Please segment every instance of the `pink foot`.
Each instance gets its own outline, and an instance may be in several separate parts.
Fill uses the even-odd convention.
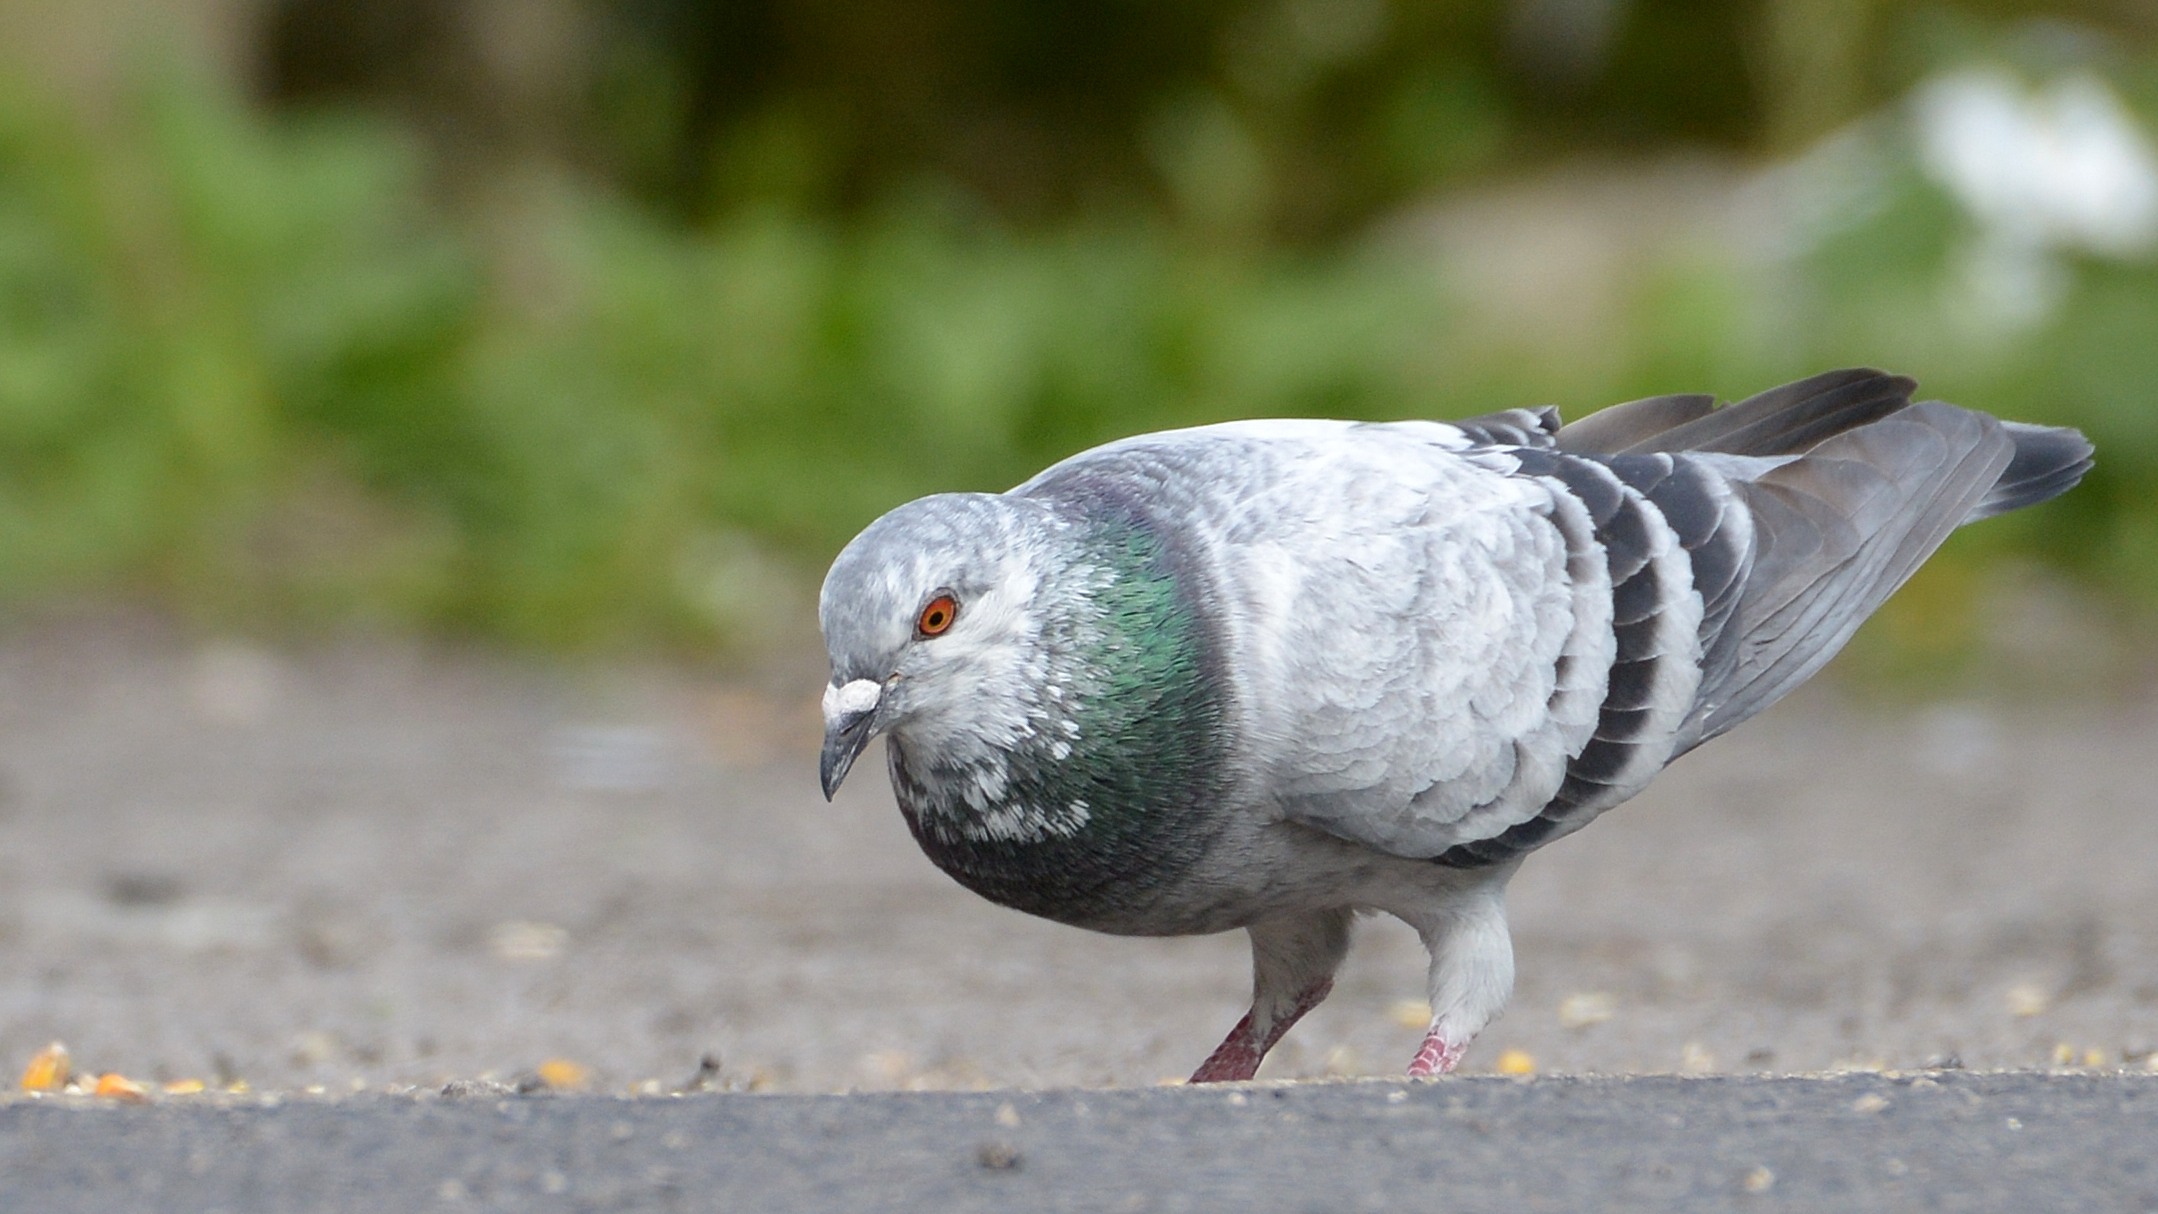
[[[1408,1070],[1409,1078],[1427,1078],[1449,1073],[1456,1067],[1466,1050],[1467,1042],[1454,1044],[1446,1042],[1435,1029],[1428,1033]]]
[[[1278,1018],[1270,1028],[1263,1043],[1256,1040],[1252,1030],[1250,1012],[1241,1018],[1217,1048],[1192,1076],[1189,1082],[1198,1083],[1252,1080],[1265,1055],[1298,1020],[1326,998],[1332,987],[1332,979],[1327,979],[1303,992],[1287,1014]]]
[[[1250,1026],[1251,1018],[1248,1013],[1239,1020],[1226,1037],[1191,1077],[1190,1082],[1201,1083],[1249,1080],[1254,1076],[1264,1054],[1254,1041]]]

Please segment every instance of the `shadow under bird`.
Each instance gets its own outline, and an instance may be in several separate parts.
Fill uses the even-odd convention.
[[[1555,409],[1518,409],[1457,422],[1245,421],[1134,437],[1074,455],[1005,494],[939,494],[901,505],[869,526],[834,561],[819,602],[832,673],[823,701],[822,789],[831,797],[870,738],[884,734],[891,783],[911,833],[935,865],[986,899],[1065,923],[1131,936],[1248,931],[1255,963],[1252,1007],[1192,1079],[1248,1080],[1272,1045],[1329,992],[1358,912],[1387,912],[1411,924],[1429,949],[1430,1027],[1408,1073],[1445,1074],[1509,998],[1515,970],[1502,893],[1524,856],[1633,796],[1673,759],[1755,715],[1814,673],[1956,527],[2062,494],[2092,465],[2079,432],[2008,422],[1939,401],[1912,402],[1913,380],[1857,368],[1826,373],[1724,407],[1700,394],[1635,400],[1563,426]]]

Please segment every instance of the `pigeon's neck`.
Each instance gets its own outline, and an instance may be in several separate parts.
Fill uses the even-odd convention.
[[[1074,559],[1042,588],[1040,649],[1018,694],[1025,728],[967,753],[926,753],[896,735],[888,748],[894,787],[917,841],[941,868],[988,899],[1067,922],[1100,923],[1134,908],[1203,852],[1228,778],[1227,695],[1205,593],[1184,552],[1141,518],[1092,522],[1076,538]]]

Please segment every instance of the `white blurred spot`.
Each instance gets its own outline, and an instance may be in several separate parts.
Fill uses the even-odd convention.
[[[1604,992],[1582,992],[1570,995],[1561,1001],[1557,1014],[1560,1025],[1569,1029],[1580,1029],[1612,1019],[1616,1013],[1616,1001],[1611,994]]]
[[[1980,326],[2018,328],[2038,323],[2066,297],[2070,277],[2058,256],[2069,252],[2117,258],[2141,257],[2158,247],[2158,152],[2106,83],[2090,74],[2072,75],[2040,90],[2027,89],[2004,71],[1976,69],[1943,76],[1920,89],[1914,100],[1922,164],[1979,223],[1981,238],[1965,252],[1955,295]]]
[[[2032,1018],[2043,1014],[2050,1008],[2052,999],[2051,992],[2041,983],[2025,981],[2011,986],[2004,993],[2004,1005],[2011,1015],[2020,1018]]]
[[[1922,87],[1915,100],[1923,164],[1981,222],[2012,243],[2072,249],[2119,257],[2142,255],[2158,245],[2158,153],[2106,83],[2090,74],[2073,75],[2040,90],[2027,90],[2005,72],[1979,69],[1949,74]]]
[[[497,924],[489,934],[490,951],[501,959],[515,961],[535,961],[556,958],[566,949],[569,932],[558,926],[540,922],[516,920]]]

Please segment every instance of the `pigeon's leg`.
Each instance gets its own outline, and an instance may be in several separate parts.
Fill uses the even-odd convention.
[[[1250,1080],[1267,1053],[1298,1020],[1330,994],[1334,974],[1348,950],[1353,912],[1342,909],[1260,922],[1249,927],[1254,963],[1254,995],[1251,1009],[1190,1079],[1195,1083]]]
[[[1425,1038],[1408,1070],[1410,1077],[1431,1077],[1452,1072],[1478,1033],[1503,1009],[1511,994],[1514,977],[1514,960],[1503,900],[1505,879],[1511,875],[1511,867],[1448,902],[1441,911],[1416,924],[1431,955],[1428,986],[1432,1018]]]

